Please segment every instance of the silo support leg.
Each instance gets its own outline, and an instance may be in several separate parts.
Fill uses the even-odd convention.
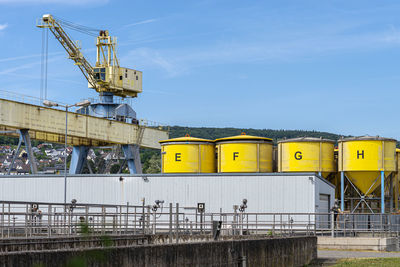
[[[381,171],[381,213],[384,214],[385,212],[385,183],[384,179],[385,181],[385,176],[384,171]]]
[[[341,210],[344,211],[344,173],[342,170],[341,175],[341,188],[340,186],[341,190]]]
[[[89,149],[89,147],[87,146],[74,146],[73,148],[70,166],[69,170],[69,174],[78,174],[82,173],[84,165],[86,162],[87,156]]]
[[[398,204],[399,200],[399,174],[398,171],[395,175],[395,190],[394,194],[395,206],[395,212],[398,212],[399,208]]]
[[[128,165],[129,170],[131,174],[137,174],[135,173],[141,174],[142,172],[142,167],[140,157],[139,146],[137,145],[122,145],[122,147],[125,157],[125,159]]]
[[[389,200],[390,204],[389,211],[391,214],[393,211],[393,194],[394,196],[393,191],[393,176],[391,173],[389,177],[390,178],[389,183],[390,181],[389,186],[389,192],[390,202]]]

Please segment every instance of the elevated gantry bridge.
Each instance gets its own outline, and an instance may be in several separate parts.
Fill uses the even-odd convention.
[[[168,132],[157,128],[149,127],[135,124],[131,124],[117,121],[70,112],[68,112],[68,137],[67,142],[69,145],[78,146],[82,145],[89,146],[100,146],[120,144],[136,144],[141,147],[148,148],[160,149],[159,140],[168,139]],[[59,143],[65,143],[65,111],[51,108],[13,101],[0,98],[0,129],[4,131],[24,129],[28,129],[30,137],[38,140]],[[4,133],[8,135],[18,136],[18,133]]]
[[[127,123],[113,120],[70,112],[68,112],[68,131],[67,144],[74,146],[85,146],[89,147],[94,146],[117,145],[135,144],[141,147],[148,148],[160,149],[159,140],[168,139],[168,132],[159,128]],[[15,136],[19,136],[18,131],[23,130],[29,133],[29,138],[48,142],[61,143],[65,143],[65,123],[66,115],[65,111],[51,108],[19,102],[0,98],[0,129],[3,135]]]

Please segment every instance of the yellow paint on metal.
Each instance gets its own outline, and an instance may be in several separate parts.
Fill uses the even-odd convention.
[[[113,121],[101,118],[69,112],[68,115],[68,138],[67,143],[70,145],[88,145],[93,146],[119,144],[137,144],[142,147],[160,149],[159,141],[168,138],[168,132],[154,127],[139,126],[135,124]],[[65,137],[65,111],[2,99],[0,99],[0,130],[29,129],[29,133],[32,139],[47,141],[51,142],[64,143]]]
[[[183,137],[172,139],[160,141],[162,149],[162,173],[216,173],[216,162],[215,145],[212,140],[203,139],[191,137]]]
[[[386,138],[365,136],[363,137],[349,138],[339,140],[339,155],[338,166],[339,171],[344,171],[346,175],[355,186],[365,195],[371,194],[381,183],[380,172],[384,171],[386,177],[396,170],[396,140]]]
[[[394,195],[395,211],[398,211],[399,209],[399,192],[400,184],[399,177],[400,159],[400,149],[398,148],[396,148],[396,165],[397,163],[395,177],[394,185],[395,183],[394,190]]]
[[[319,172],[326,178],[332,173],[336,172],[336,167],[334,159],[334,141],[325,139],[315,138],[295,138],[293,139],[282,140],[278,142],[278,172]]]
[[[273,172],[273,148],[272,139],[261,137],[242,135],[238,136],[228,137],[215,140],[216,142],[218,154],[218,172],[224,173],[227,172],[238,172],[242,173],[257,172]]]
[[[399,172],[400,166],[400,149],[398,148],[396,148],[396,171]]]

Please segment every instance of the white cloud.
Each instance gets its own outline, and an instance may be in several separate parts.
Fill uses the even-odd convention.
[[[136,49],[129,52],[128,56],[121,60],[123,62],[129,64],[130,61],[135,63],[135,65],[145,67],[156,67],[166,71],[169,76],[175,76],[183,72],[185,70],[180,69],[174,62],[167,57],[161,55],[161,53],[152,49],[144,48],[139,48],[141,49]]]
[[[8,24],[6,23],[4,24],[0,24],[0,31],[1,31],[7,28],[8,26]],[[0,1],[1,1],[2,0],[0,0]]]
[[[132,50],[124,57],[122,61],[127,63],[131,61],[141,67],[161,69],[172,77],[181,75],[195,68],[224,64],[282,61],[289,62],[303,58],[319,57],[330,54],[347,52],[352,50],[361,51],[367,51],[377,49],[384,49],[390,46],[396,46],[400,45],[400,31],[394,28],[373,32],[351,34],[347,34],[340,31],[334,31],[327,33],[323,30],[317,31],[305,32],[295,35],[289,35],[282,37],[278,36],[275,38],[261,38],[250,40],[245,38],[232,41],[232,40],[191,47],[180,47],[169,49],[140,48]]]
[[[139,25],[146,24],[158,21],[160,19],[155,19],[155,18],[153,19],[149,19],[137,22],[130,24],[124,25],[124,27],[128,27],[135,26]]]

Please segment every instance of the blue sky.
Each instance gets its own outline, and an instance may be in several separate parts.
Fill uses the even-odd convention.
[[[251,128],[320,130],[349,135],[379,135],[400,139],[400,124],[398,120],[398,101],[400,93],[400,1],[394,1],[233,1],[126,1],[104,0],[0,0],[0,77],[2,81],[0,89],[40,97],[40,60],[42,40],[41,30],[35,27],[37,19],[46,13],[87,26],[108,29],[111,35],[118,37],[120,66],[143,70],[143,93],[132,103],[139,117],[171,125]],[[66,53],[53,36],[49,36],[48,98],[67,103],[73,103],[96,95],[75,65],[66,58]],[[86,56],[94,63],[95,57],[95,38],[69,31],[74,39],[81,41]]]

